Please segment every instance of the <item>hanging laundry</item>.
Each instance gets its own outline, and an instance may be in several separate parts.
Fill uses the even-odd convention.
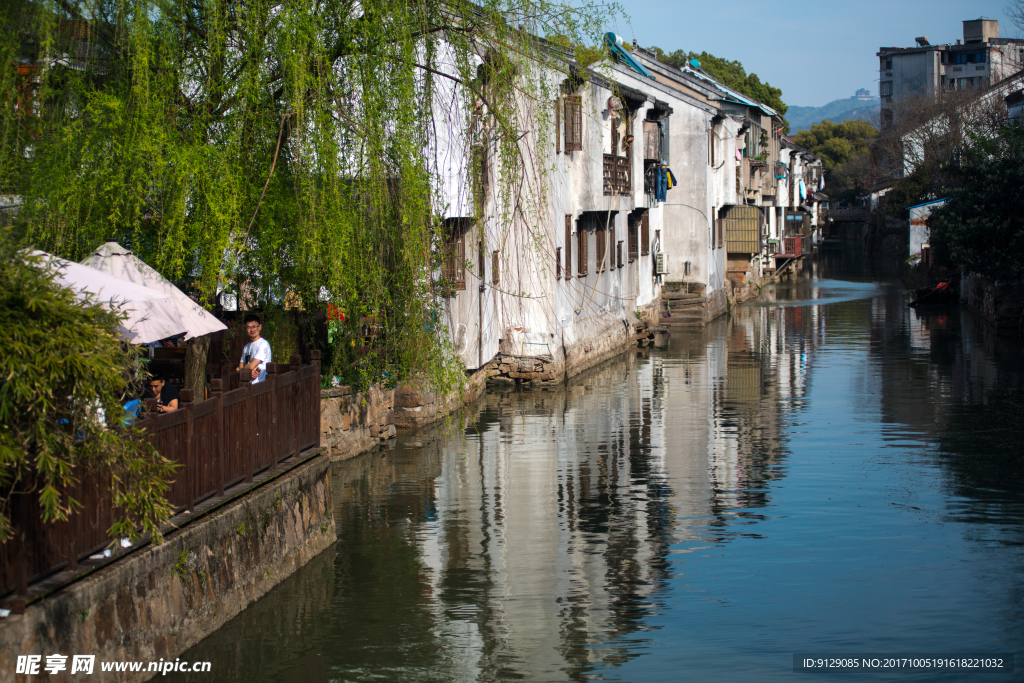
[[[667,189],[671,189],[679,183],[671,170],[671,169],[666,166],[665,168],[667,180]]]
[[[742,161],[743,156],[741,151],[737,146],[735,153],[736,157],[736,161]]]
[[[804,180],[801,178],[798,185],[799,193],[799,197],[802,202],[806,199],[806,190]]]

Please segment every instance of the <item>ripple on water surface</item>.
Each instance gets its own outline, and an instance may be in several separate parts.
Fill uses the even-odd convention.
[[[466,430],[435,428],[399,436],[396,448],[335,465],[332,474],[339,542],[182,658],[213,661],[218,681],[684,680],[779,680],[791,677],[793,652],[874,653],[1020,652],[1024,649],[1024,501],[1019,444],[1024,433],[1020,347],[993,337],[959,310],[910,311],[902,288],[884,282],[844,281],[837,276],[767,287],[762,302],[741,306],[703,331],[675,334],[668,349],[636,351],[591,370],[553,391],[491,393],[473,411]],[[966,674],[872,674],[872,680],[967,680]]]

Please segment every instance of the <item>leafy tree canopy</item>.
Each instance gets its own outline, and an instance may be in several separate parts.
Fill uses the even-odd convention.
[[[801,131],[793,138],[794,142],[822,159],[826,170],[834,171],[857,155],[868,152],[868,142],[878,135],[878,130],[867,121],[857,120],[848,120],[840,123],[826,121],[812,125],[810,129]]]
[[[698,59],[702,69],[725,85],[753,98],[776,110],[780,115],[784,115],[788,109],[787,105],[783,102],[781,89],[773,87],[766,82],[762,82],[756,74],[746,72],[741,62],[717,57],[706,52],[697,53],[678,50],[668,53],[657,47],[653,47],[649,50],[654,53],[659,61],[681,68],[692,59]]]
[[[981,274],[997,280],[1016,280],[1024,277],[1024,218],[1020,210],[1020,195],[1024,182],[1024,128],[1018,127],[1003,131],[997,139],[977,138],[950,173],[956,187],[950,193],[950,201],[933,213],[931,221],[931,244],[938,262],[948,264],[959,270]]]
[[[13,495],[33,495],[44,521],[66,520],[78,504],[69,492],[85,473],[101,474],[110,481],[110,504],[122,513],[110,532],[115,538],[133,535],[138,527],[159,537],[159,525],[169,517],[170,509],[163,497],[174,468],[130,429],[108,429],[104,417],[123,415],[122,400],[137,372],[138,357],[134,350],[120,340],[120,316],[96,304],[78,302],[74,295],[54,282],[55,270],[45,268],[42,259],[18,248],[7,230],[0,232],[0,543],[12,535],[10,514]]]

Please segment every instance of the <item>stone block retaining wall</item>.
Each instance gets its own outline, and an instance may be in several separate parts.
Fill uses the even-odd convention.
[[[1020,327],[1022,312],[1024,308],[1024,282],[998,282],[977,274],[967,274],[961,280],[961,300],[969,308],[982,315],[986,321],[994,325],[1001,330],[1016,330]]]
[[[328,458],[319,455],[261,487],[168,535],[163,545],[146,545],[110,566],[28,606],[23,614],[0,620],[0,683],[15,682],[17,655],[43,655],[60,654],[68,656],[68,670],[51,676],[45,673],[30,680],[144,681],[157,674],[145,672],[137,674],[100,672],[100,661],[145,661],[172,660],[223,625],[336,540]],[[96,662],[92,676],[69,675],[73,654],[96,654]],[[218,680],[216,662],[212,662],[209,680]]]

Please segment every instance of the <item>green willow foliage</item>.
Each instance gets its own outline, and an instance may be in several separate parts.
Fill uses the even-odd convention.
[[[41,257],[33,257],[18,249],[6,231],[0,231],[0,544],[11,537],[11,498],[17,494],[32,494],[44,521],[64,520],[76,510],[76,481],[94,487],[101,480],[119,517],[109,531],[114,538],[135,535],[138,528],[160,538],[159,526],[170,516],[171,509],[164,496],[175,466],[155,452],[142,436],[126,429],[108,429],[103,416],[123,415],[122,400],[137,369],[138,354],[119,339],[120,316],[101,306],[80,303],[70,291],[54,283],[54,271],[45,269]]]
[[[424,373],[436,384],[450,386],[462,376],[439,328],[443,283],[438,282],[442,211],[437,166],[430,156],[440,129],[478,127],[494,135],[502,193],[509,196],[521,168],[521,101],[552,101],[534,66],[548,59],[533,36],[562,35],[578,43],[597,42],[603,18],[614,7],[549,3],[543,0],[488,0],[479,4],[438,0],[11,0],[3,11],[1,33],[0,194],[21,198],[15,228],[40,248],[79,261],[104,239],[117,239],[168,278],[186,282],[205,298],[226,290],[264,309],[298,297],[307,311],[333,304],[345,312],[346,333],[337,336],[332,362],[335,373],[357,371],[364,382]],[[457,84],[466,119],[457,121],[435,99],[440,81]],[[373,348],[362,347],[361,319],[377,327]]]

